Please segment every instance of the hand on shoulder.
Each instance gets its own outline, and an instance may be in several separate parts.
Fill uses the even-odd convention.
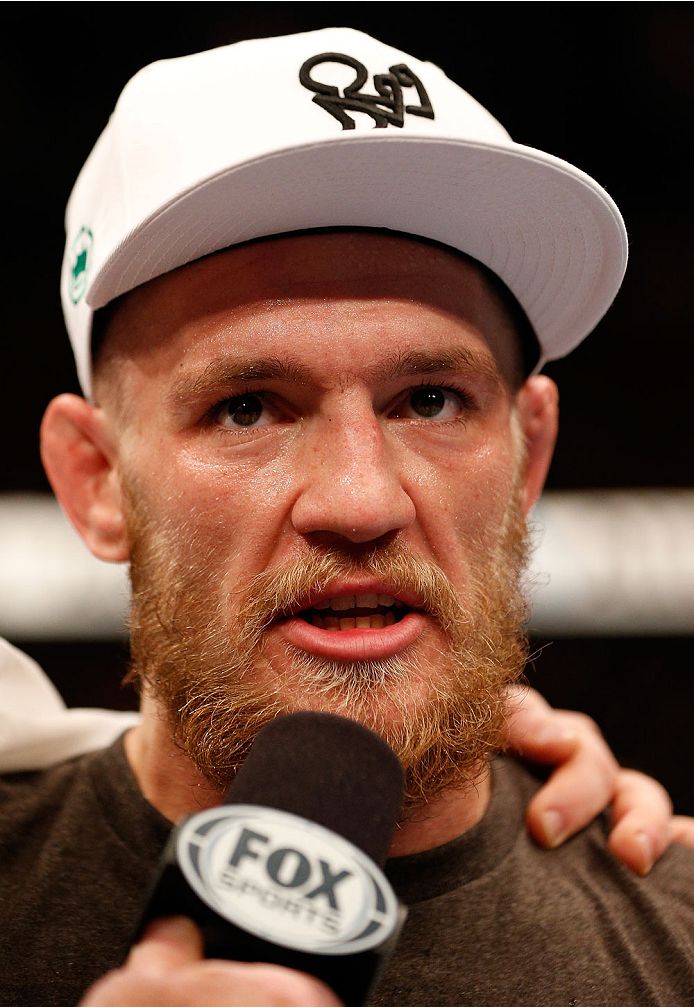
[[[514,692],[514,710],[509,723],[509,752],[537,763],[556,767],[527,809],[527,825],[535,840],[549,849],[560,845],[590,822],[608,806],[612,804],[612,828],[608,845],[613,854],[639,875],[645,875],[672,841],[694,846],[694,819],[683,816],[673,817],[671,801],[665,789],[656,781],[642,773],[620,768],[595,722],[585,714],[553,709],[535,690],[518,688]]]

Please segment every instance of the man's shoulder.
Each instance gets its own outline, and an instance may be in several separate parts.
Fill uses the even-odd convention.
[[[0,775],[0,854],[5,865],[36,853],[41,846],[61,846],[66,850],[80,846],[87,849],[92,840],[114,839],[120,845],[159,850],[171,826],[143,797],[129,767],[121,737],[108,747],[76,757],[42,770]]]
[[[75,757],[45,769],[4,774],[0,776],[0,847],[18,843],[23,835],[22,826],[28,827],[40,820],[47,828],[54,816],[64,813],[66,806],[78,797],[88,801],[89,789],[89,763],[93,754]]]
[[[528,769],[504,758],[493,763],[492,796],[486,816],[471,830],[444,847],[410,859],[407,863],[409,918],[374,1003],[422,1004],[509,1003],[534,1005],[580,1004],[586,1007],[603,1007],[608,1004],[690,1005],[694,986],[694,896],[693,887],[694,851],[673,845],[645,878],[638,878],[612,856],[606,846],[610,820],[604,815],[556,850],[545,850],[535,843],[523,824],[527,802],[542,783]]]
[[[579,833],[554,850],[546,850],[537,844],[526,829],[522,829],[517,836],[514,852],[523,860],[529,859],[555,873],[564,873],[569,876],[611,877],[614,883],[627,888],[633,894],[644,888],[672,897],[681,894],[686,902],[694,907],[694,849],[678,844],[672,844],[645,877],[638,877],[610,853],[607,843],[611,826],[610,809],[608,808]],[[494,762],[494,779],[504,785],[506,795],[512,790],[517,796],[518,804],[524,808],[544,783],[541,771],[510,758],[501,757]]]
[[[90,984],[124,958],[154,870],[171,825],[142,797],[127,762],[121,740],[108,748],[82,756],[41,771],[17,773],[0,778],[0,945],[6,970],[0,1002],[10,1004],[38,1003],[50,988],[53,1003],[75,1003]]]

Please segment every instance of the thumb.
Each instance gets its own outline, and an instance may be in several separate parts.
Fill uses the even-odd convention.
[[[141,939],[131,950],[126,963],[127,967],[136,970],[166,970],[182,966],[201,960],[204,956],[204,950],[202,934],[195,924],[188,917],[178,916],[156,920],[148,926]]]

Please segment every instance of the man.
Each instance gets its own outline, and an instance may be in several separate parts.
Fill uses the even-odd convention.
[[[557,388],[537,371],[544,361],[567,352],[594,326],[616,293],[625,265],[624,227],[611,199],[590,179],[564,162],[512,143],[497,122],[437,70],[357,33],[340,30],[249,43],[154,66],[132,81],[79,179],[68,210],[63,296],[85,400],[62,395],[48,408],[43,427],[43,462],[67,513],[95,555],[131,563],[133,675],[142,686],[142,723],[107,753],[56,768],[45,781],[42,805],[19,799],[50,893],[51,919],[64,884],[74,933],[61,936],[61,959],[20,912],[16,942],[49,962],[65,995],[119,960],[171,821],[219,801],[263,723],[294,709],[328,710],[361,721],[387,739],[406,768],[406,801],[388,870],[409,906],[411,917],[373,1003],[685,1003],[693,983],[687,953],[694,917],[685,882],[691,852],[674,847],[647,880],[638,881],[606,856],[599,823],[550,860],[524,836],[522,810],[536,787],[522,769],[487,760],[504,742],[509,690],[526,663],[521,582],[526,553],[525,520],[543,485],[557,433]],[[85,1004],[336,1003],[332,993],[303,975],[275,968],[202,961],[199,936],[188,922],[160,923],[119,972],[97,984]],[[21,977],[26,999],[45,997],[45,974]],[[91,899],[81,912],[74,893]]]

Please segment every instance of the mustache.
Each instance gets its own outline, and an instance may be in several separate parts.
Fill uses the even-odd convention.
[[[452,632],[454,623],[460,627],[461,606],[458,594],[444,571],[433,562],[415,557],[400,545],[392,543],[364,550],[358,558],[330,547],[318,546],[280,569],[263,571],[247,583],[239,613],[258,637],[277,619],[306,606],[307,600],[324,592],[337,581],[358,578],[372,578],[387,586],[386,593],[395,594],[406,592],[418,598],[418,607],[436,618],[444,632]]]

